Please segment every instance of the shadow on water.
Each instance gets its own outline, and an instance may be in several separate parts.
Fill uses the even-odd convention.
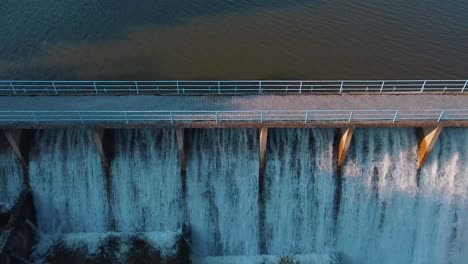
[[[181,63],[177,57],[187,57],[201,49],[209,50],[210,46],[203,47],[203,41],[198,48],[193,49],[182,43],[188,43],[194,38],[202,38],[211,26],[198,23],[203,29],[193,34],[194,28],[178,29],[173,27],[186,27],[191,24],[191,20],[197,18],[201,20],[217,17],[222,21],[225,15],[239,14],[257,9],[265,10],[286,8],[306,2],[305,0],[283,1],[250,0],[236,1],[214,1],[210,0],[196,1],[189,0],[173,1],[148,0],[137,4],[132,1],[122,1],[118,4],[112,1],[55,1],[45,0],[25,7],[25,2],[5,1],[0,6],[0,34],[8,37],[9,41],[3,42],[0,51],[0,78],[7,79],[120,79],[134,79],[136,75],[140,79],[170,78],[170,71],[177,72],[177,66],[172,67],[167,60],[173,60],[177,65],[191,63],[186,60]],[[202,74],[197,78],[208,78],[212,76]],[[184,52],[189,54],[181,54],[177,50],[177,46]],[[187,72],[194,71],[191,65]],[[161,56],[161,54],[171,54],[171,56]],[[216,63],[213,68],[219,67]],[[216,74],[216,71],[208,70]]]
[[[74,43],[82,41],[96,41],[122,37],[122,32],[128,28],[147,26],[172,26],[188,22],[195,17],[204,17],[217,16],[244,12],[255,8],[270,9],[277,9],[297,5],[308,1],[306,0],[293,0],[289,1],[275,0],[256,0],[226,1],[204,0],[197,1],[189,0],[170,1],[158,0],[148,0],[136,2],[127,0],[118,2],[106,0],[62,1],[45,0],[27,5],[24,1],[5,0],[0,3],[0,32],[4,36],[8,36],[9,41],[2,42],[4,46],[0,51],[0,58],[14,58],[27,56],[44,46],[52,43],[69,42]]]
[[[423,3],[398,0],[383,3],[374,1],[340,0],[335,1],[305,0],[286,1],[282,0],[201,1],[185,0],[178,1],[144,0],[137,3],[127,0],[118,2],[106,0],[23,1],[5,0],[0,3],[0,79],[302,79],[463,79],[467,69],[468,20],[464,11],[468,5],[466,1],[457,0],[444,2],[429,0]]]

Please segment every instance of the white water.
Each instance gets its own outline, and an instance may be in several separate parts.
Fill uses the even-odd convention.
[[[413,129],[381,129],[363,130],[359,129],[355,131],[348,155],[348,160],[343,171],[343,188],[339,214],[337,246],[346,256],[353,263],[410,263],[411,259],[415,222],[414,214],[415,204],[417,200],[417,188],[416,177],[417,173],[416,160],[417,140]]]
[[[462,263],[468,261],[468,134],[466,129],[454,129],[443,131],[440,137],[440,144],[436,144],[433,153],[422,171],[419,196],[416,213],[415,249],[414,260],[420,263],[447,263],[449,259],[451,263]]]
[[[8,148],[0,153],[0,204],[6,205],[6,207],[10,207],[15,201],[23,188],[23,172],[22,167],[17,157],[11,149],[12,148]]]
[[[111,164],[112,184],[111,188],[112,196],[112,209],[116,221],[117,231],[130,232],[136,232],[162,230],[177,230],[183,222],[183,202],[181,198],[181,180],[177,146],[175,139],[175,131],[171,129],[141,129],[139,130],[117,130],[115,137],[115,157]]]
[[[337,186],[336,156],[334,143],[335,129],[270,129],[267,148],[265,222],[264,231],[267,254],[275,255],[339,253],[345,263],[444,263],[462,264],[468,257],[468,172],[468,129],[445,129],[418,178],[416,167],[417,140],[414,129],[356,129],[342,175],[341,197],[335,221],[335,201]],[[184,205],[187,220],[192,230],[192,250],[195,255],[260,255],[260,239],[258,196],[258,136],[256,130],[192,130],[187,136],[187,187],[186,200],[182,202],[180,170],[178,164],[175,137],[173,130],[118,131],[116,137],[116,155],[111,164],[111,215],[108,214],[106,182],[90,130],[44,131],[38,133],[31,155],[30,174],[40,229],[53,232],[62,222],[64,231],[110,231],[112,219],[119,231],[175,231],[184,220]]]
[[[102,232],[98,233],[88,232],[86,233],[70,233],[48,234],[41,234],[41,240],[34,246],[34,250],[31,257],[35,263],[50,263],[48,257],[63,253],[57,253],[65,248],[69,256],[74,253],[79,257],[88,256],[87,263],[99,258],[107,253],[118,263],[127,263],[131,252],[140,245],[135,245],[135,239],[147,242],[143,250],[148,249],[152,251],[158,251],[162,257],[172,256],[177,253],[177,242],[180,232],[149,232],[135,233],[127,232],[123,233],[113,232]],[[82,263],[75,259],[73,260],[77,263]],[[142,248],[137,249],[142,250]]]
[[[323,129],[311,130],[307,129],[281,130],[270,130],[268,141],[266,175],[266,223],[267,245],[268,254],[284,255],[328,251],[332,248],[333,236],[333,206],[335,187],[335,169],[333,155],[334,129]]]
[[[254,255],[259,253],[258,206],[258,150],[257,131],[242,129],[214,129],[212,130],[196,130],[192,137],[187,158],[187,198],[189,221],[192,231],[193,251],[194,255]]]
[[[83,129],[71,129],[67,130],[40,130],[36,134],[30,159],[30,183],[37,214],[38,228],[45,232],[102,232],[108,230],[108,205],[106,193],[106,182],[102,167],[100,158],[93,140],[92,131]]]
[[[466,172],[468,139],[467,130],[457,129],[447,129],[443,132],[430,157],[420,174],[420,183],[418,188],[416,165],[417,140],[412,129],[373,129],[369,130],[356,130],[343,176],[343,190],[341,202],[338,228],[337,249],[344,254],[349,263],[463,263],[468,245],[466,234],[468,227],[466,219],[468,198],[468,176]]]

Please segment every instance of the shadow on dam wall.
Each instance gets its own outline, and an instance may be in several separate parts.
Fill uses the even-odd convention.
[[[106,130],[102,136],[104,153],[109,162],[107,167],[103,165],[92,129],[43,130],[31,131],[28,154],[28,178],[34,204],[37,230],[44,234],[67,233],[99,233],[114,232],[127,234],[165,231],[176,232],[185,224],[191,228],[190,252],[193,256],[296,255],[323,253],[362,263],[409,263],[416,258],[437,263],[461,263],[466,256],[467,236],[467,173],[466,169],[468,137],[465,129],[444,129],[425,165],[419,171],[417,166],[418,138],[414,128],[356,129],[350,143],[347,160],[341,168],[337,166],[337,149],[340,142],[340,131],[336,129],[269,129],[266,145],[264,178],[260,178],[259,151],[261,143],[257,129],[186,129],[183,147],[187,168],[181,168],[179,161],[180,156],[175,129],[135,129]],[[19,163],[10,161],[11,165],[21,167]]]

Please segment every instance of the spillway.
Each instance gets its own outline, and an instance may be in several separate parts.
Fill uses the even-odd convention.
[[[30,183],[35,203],[38,227],[43,233],[66,232],[146,232],[179,230],[184,223],[191,227],[191,249],[193,256],[234,256],[332,254],[343,263],[447,263],[462,264],[468,257],[468,145],[468,129],[445,128],[426,164],[420,171],[417,167],[417,134],[414,128],[389,128],[355,129],[345,165],[338,170],[336,149],[338,134],[336,129],[270,129],[266,153],[266,167],[263,181],[259,181],[258,142],[257,129],[191,129],[186,132],[186,145],[187,166],[185,171],[179,167],[175,129],[152,128],[114,130],[110,167],[104,169],[94,143],[91,129],[36,130],[32,143],[29,171]],[[1,199],[9,202],[19,183],[9,181],[23,174],[10,153],[1,155]]]
[[[83,129],[70,129],[68,130],[41,130],[36,133],[30,155],[29,177],[35,205],[37,212],[37,220],[39,229],[45,232],[103,232],[109,229],[109,211],[106,190],[106,180],[99,156],[93,144],[92,131]]]
[[[177,148],[174,130],[148,129],[138,130],[118,130],[115,134],[115,157],[111,165],[110,172],[112,176],[110,189],[112,213],[116,231],[125,232],[140,232],[152,230],[177,230],[183,222],[184,211],[183,207],[181,178],[177,155]]]
[[[187,207],[190,225],[192,230],[194,253],[200,255],[254,255],[259,253],[258,202],[258,162],[256,130],[220,129],[222,130],[195,130],[190,144],[187,172]]]
[[[266,230],[265,241],[267,253],[280,255],[329,251],[333,248],[334,218],[334,203],[336,179],[335,159],[333,151],[334,139],[334,129],[291,129],[287,130],[279,129],[271,131],[267,148],[267,165],[265,174],[265,226]]]

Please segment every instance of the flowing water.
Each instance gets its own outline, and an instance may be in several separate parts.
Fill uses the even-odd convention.
[[[83,129],[70,129],[68,130],[40,130],[35,134],[33,149],[30,155],[29,178],[37,214],[37,220],[39,229],[45,232],[100,232],[107,231],[109,227],[108,206],[106,191],[106,181],[101,164],[101,160],[93,141],[92,131]]]
[[[0,204],[4,206],[0,206],[0,211],[2,211],[1,209],[7,209],[11,207],[20,193],[23,188],[23,170],[21,164],[12,149],[7,147],[7,150],[0,152]]]
[[[254,255],[259,253],[258,204],[258,146],[256,130],[236,130],[222,129],[220,130],[196,130],[192,137],[191,147],[188,155],[187,174],[187,203],[189,218],[193,234],[194,253],[201,255]]]
[[[142,130],[118,130],[115,137],[116,146],[115,155],[111,168],[112,182],[111,188],[112,198],[111,206],[113,210],[118,232],[139,232],[151,230],[176,230],[181,226],[183,219],[180,167],[178,159],[177,145],[175,141],[175,134],[173,130],[142,129]]]
[[[280,255],[297,254],[308,252],[328,251],[333,247],[334,227],[334,207],[336,166],[333,153],[334,135],[334,130],[316,129],[312,130],[304,129],[298,129],[284,130],[271,130],[268,140],[266,178],[266,242],[267,253]]]
[[[137,4],[132,0],[113,1],[109,0],[1,0],[0,7],[0,79],[253,79],[465,79],[468,71],[468,21],[467,16],[468,0],[436,0],[415,1],[401,0],[382,1],[364,0],[225,0],[139,0]]]
[[[263,197],[259,194],[258,139],[257,130],[241,129],[196,129],[186,131],[187,171],[183,171],[179,168],[174,130],[168,129],[116,130],[114,138],[114,152],[109,172],[104,171],[90,131],[83,129],[47,130],[36,133],[31,154],[30,176],[40,230],[49,233],[57,232],[150,231],[177,231],[183,223],[189,224],[192,231],[192,253],[199,256],[244,255],[339,254],[343,263],[447,263],[462,264],[467,259],[468,235],[468,129],[445,129],[423,169],[419,173],[416,166],[418,141],[414,129],[355,129],[346,164],[340,171],[336,167],[336,155],[337,129],[270,129],[267,146],[267,156]]]

